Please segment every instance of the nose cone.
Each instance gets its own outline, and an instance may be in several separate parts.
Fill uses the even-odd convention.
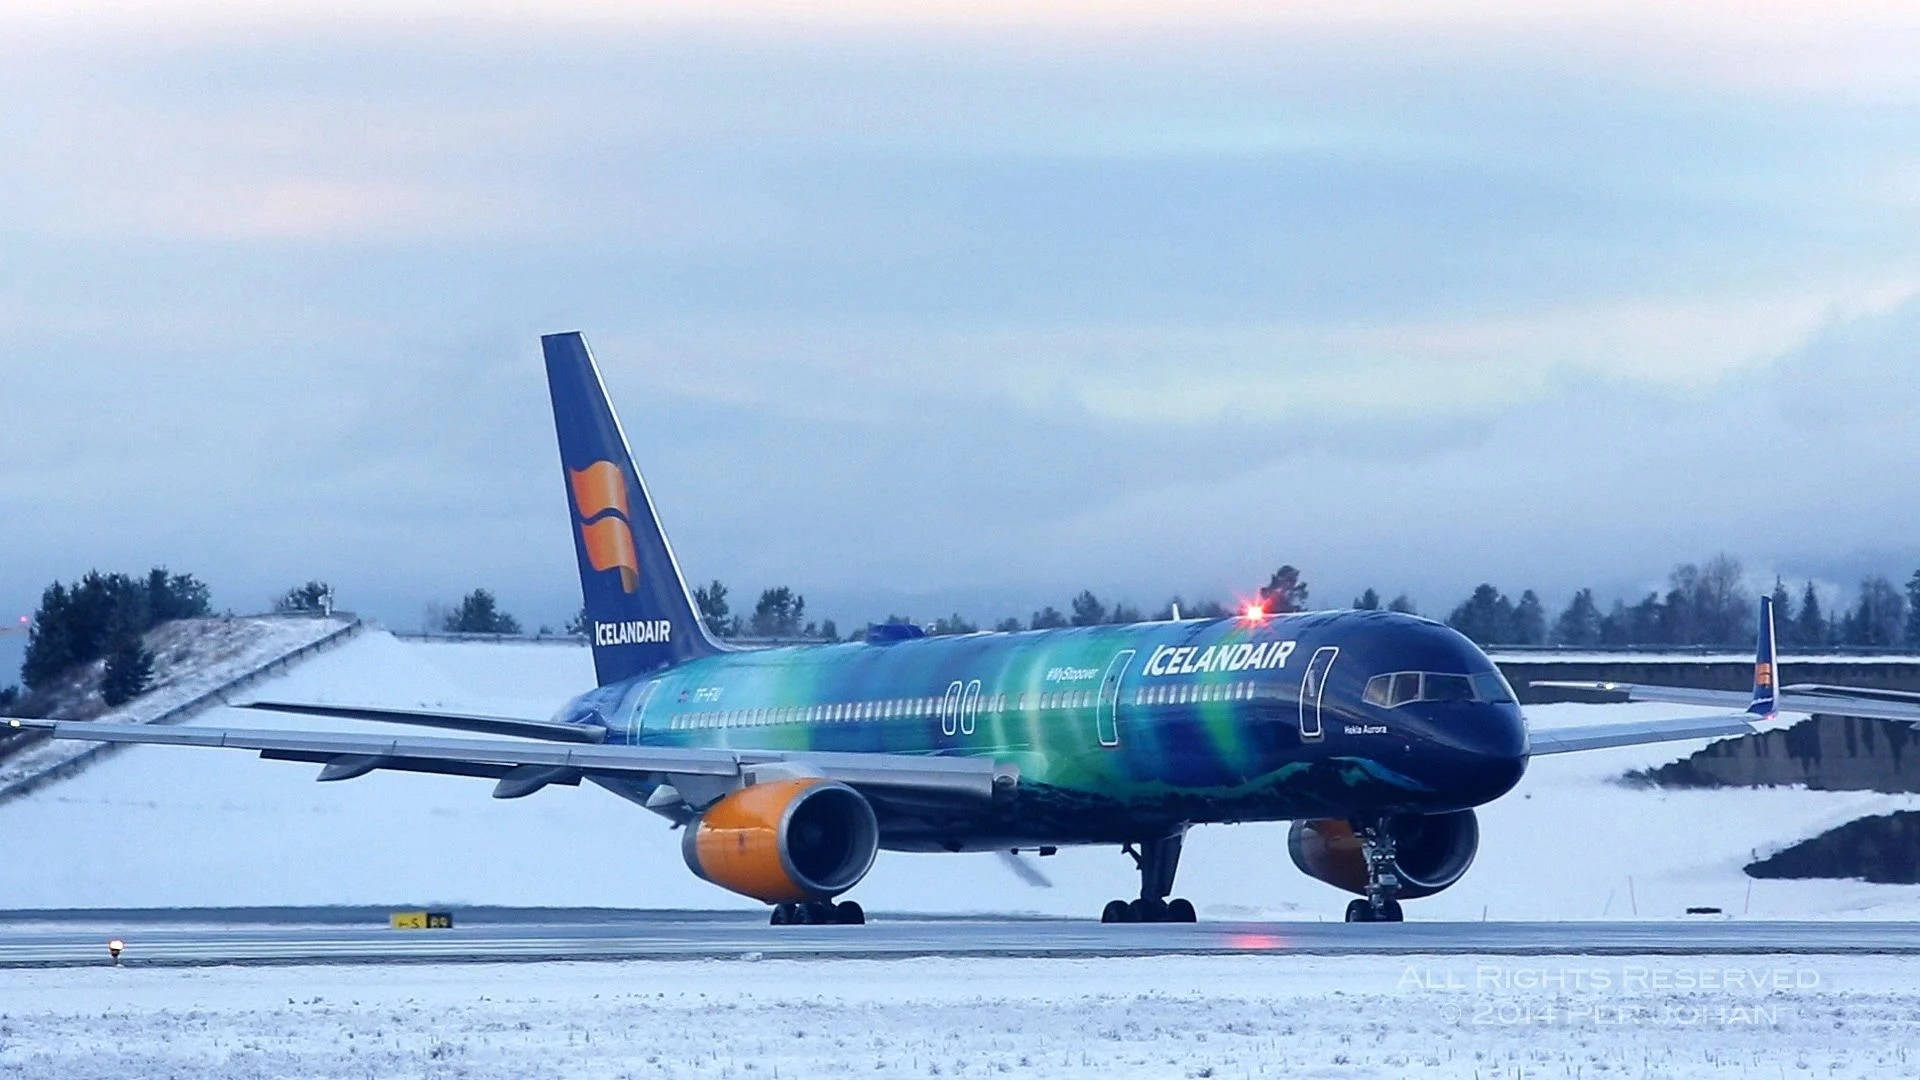
[[[1519,706],[1511,703],[1478,704],[1476,721],[1460,740],[1464,752],[1462,766],[1463,793],[1477,805],[1491,801],[1507,793],[1519,782],[1527,767],[1530,748],[1525,722]]]
[[[1426,749],[1420,754],[1428,763],[1427,779],[1446,809],[1464,809],[1490,802],[1509,792],[1525,773],[1529,750],[1527,731],[1519,707],[1510,703],[1431,703],[1402,708],[1414,711],[1426,736]]]

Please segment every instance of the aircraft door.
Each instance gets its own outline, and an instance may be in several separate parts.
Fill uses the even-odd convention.
[[[1096,727],[1100,746],[1114,747],[1119,744],[1117,713],[1121,682],[1136,654],[1136,650],[1128,649],[1117,653],[1109,665],[1101,683],[1096,705]]]
[[[1299,721],[1301,738],[1306,741],[1317,741],[1323,738],[1321,711],[1326,679],[1339,651],[1337,645],[1319,648],[1312,658],[1302,679],[1299,702]]]

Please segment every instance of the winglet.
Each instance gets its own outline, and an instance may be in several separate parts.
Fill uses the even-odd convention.
[[[1746,711],[1758,717],[1772,717],[1777,713],[1779,677],[1776,647],[1775,612],[1773,598],[1767,594],[1760,597],[1760,612],[1752,700]]]

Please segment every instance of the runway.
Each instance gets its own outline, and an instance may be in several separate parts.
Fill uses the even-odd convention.
[[[0,967],[108,966],[107,940],[122,939],[125,966],[197,966],[231,964],[347,964],[804,958],[1006,957],[1055,958],[1173,955],[1738,955],[1853,954],[1920,955],[1920,923],[1679,921],[1641,922],[1344,924],[1332,922],[1205,922],[1187,925],[1102,925],[1092,920],[892,917],[879,913],[861,927],[771,927],[756,913],[514,909],[457,910],[454,929],[398,930],[388,928],[386,909],[281,909],[270,913],[210,910],[177,912],[0,912]]]

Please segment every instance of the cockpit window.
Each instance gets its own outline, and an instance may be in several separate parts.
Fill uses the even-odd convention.
[[[1476,700],[1497,703],[1515,703],[1515,698],[1510,686],[1498,671],[1480,673],[1472,676]]]
[[[1402,672],[1391,676],[1392,690],[1388,702],[1390,708],[1421,699],[1421,672]]]
[[[1426,672],[1394,672],[1374,676],[1367,683],[1362,699],[1369,704],[1390,708],[1420,701],[1475,701],[1487,703],[1512,703],[1514,699],[1511,689],[1497,671],[1472,675]]]

